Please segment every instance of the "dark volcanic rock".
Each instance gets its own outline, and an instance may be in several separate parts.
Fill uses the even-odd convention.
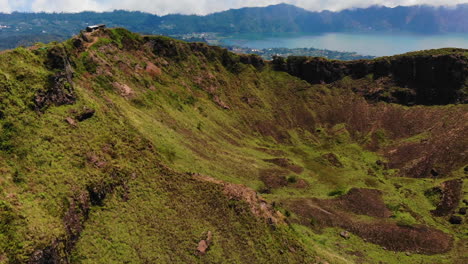
[[[240,57],[240,62],[245,64],[249,64],[252,65],[259,70],[261,70],[264,68],[265,64],[264,60],[259,56],[254,54],[249,54],[251,55],[242,54],[244,55],[239,55]]]
[[[66,73],[62,72],[54,75],[49,78],[49,84],[47,89],[37,93],[34,99],[34,102],[37,110],[41,110],[50,106],[51,105],[57,106],[74,104],[76,100],[76,96],[72,84],[70,83]]]
[[[407,54],[390,57],[385,57],[373,60],[360,60],[348,62],[327,60],[323,58],[290,57],[286,60],[278,58],[274,59],[273,64],[275,69],[285,71],[313,84],[336,82],[346,76],[358,79],[371,75],[375,81],[381,78],[389,78],[393,80],[382,91],[387,91],[391,93],[392,101],[402,104],[443,105],[453,103],[464,103],[468,101],[467,95],[462,92],[468,77],[468,57],[462,54],[466,50],[460,49],[454,49],[449,52],[433,55],[423,53],[419,54]],[[367,98],[377,99],[372,91],[360,91]],[[397,86],[402,89],[392,89],[392,86]]]
[[[467,207],[463,207],[459,209],[459,214],[464,215],[466,215],[468,207],[467,209]]]
[[[78,49],[83,49],[84,47],[83,39],[79,38],[75,38],[74,40],[73,38],[73,46]]]
[[[458,216],[452,215],[449,220],[450,223],[453,224],[462,224],[462,217]]]
[[[76,115],[76,119],[80,122],[81,122],[90,118],[94,116],[95,112],[95,110],[94,109],[84,108],[83,111]]]
[[[56,106],[74,104],[76,99],[73,82],[73,71],[66,51],[61,47],[57,46],[52,48],[48,51],[46,63],[47,67],[57,73],[50,76],[47,85],[44,90],[39,91],[34,98],[34,102],[37,110],[42,110],[52,105]]]
[[[66,68],[67,60],[67,56],[65,51],[62,47],[58,46],[56,46],[48,50],[46,64],[50,69],[58,69],[63,70]]]

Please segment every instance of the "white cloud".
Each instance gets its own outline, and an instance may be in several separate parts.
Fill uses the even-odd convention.
[[[292,0],[288,1],[306,9],[316,11],[327,10],[338,11],[343,9],[352,8],[363,8],[368,7],[374,5],[384,5],[390,7],[394,7],[400,5],[404,6],[417,5],[427,4],[428,5],[441,6],[454,5],[468,2],[467,0],[404,0],[351,0],[347,1],[339,0]]]
[[[31,4],[31,10],[35,12],[45,11],[46,12],[68,12],[93,11],[103,11],[104,9],[102,4],[98,3],[100,1],[94,0],[34,0]]]
[[[106,10],[118,9],[122,9],[143,11],[161,15],[171,13],[196,14],[205,14],[235,8],[258,6],[264,6],[282,3],[288,3],[313,11],[329,10],[336,11],[348,8],[361,7],[367,7],[373,5],[384,5],[392,7],[400,5],[416,5],[420,4],[441,5],[453,5],[468,2],[468,0],[377,0],[227,0],[223,1],[219,0],[107,0],[104,5]]]
[[[10,13],[12,11],[8,0],[0,0],[0,12],[6,13]]]
[[[468,0],[223,0],[119,0],[0,0],[0,11],[23,10],[54,12],[77,12],[86,10],[101,11],[108,11],[116,9],[134,10],[152,13],[162,15],[172,13],[195,14],[206,14],[225,10],[233,8],[239,8],[249,6],[264,6],[282,3],[288,3],[314,11],[328,10],[337,11],[348,8],[361,7],[367,7],[373,5],[384,5],[392,7],[399,5],[416,5],[420,4],[443,5],[453,5],[468,2]],[[21,8],[20,5],[28,5]]]

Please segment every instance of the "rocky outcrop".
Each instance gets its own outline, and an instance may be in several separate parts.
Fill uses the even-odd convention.
[[[387,101],[408,105],[416,104],[427,105],[442,105],[456,103],[468,103],[468,97],[465,91],[468,79],[468,61],[467,50],[461,49],[444,49],[440,50],[425,51],[390,57],[385,57],[372,60],[360,60],[347,62],[341,61],[333,61],[322,58],[290,57],[286,60],[279,58],[275,58],[272,63],[277,70],[285,71],[312,84],[325,83],[331,83],[343,79],[346,75],[356,80],[368,76],[372,77],[373,81],[380,81],[383,86],[379,94],[374,94],[371,90],[363,91],[363,95],[370,99],[385,99],[381,95],[390,93],[390,97],[387,96]],[[389,78],[383,83],[384,78]]]
[[[262,70],[265,65],[265,61],[260,56],[252,54],[250,55],[237,55],[228,51],[227,49],[216,46],[210,46],[204,43],[188,43],[164,37],[145,36],[144,39],[145,45],[149,46],[155,55],[178,61],[186,60],[191,55],[198,55],[204,57],[210,61],[220,61],[224,67],[233,72],[238,72],[240,69],[240,64],[252,65],[258,70]]]
[[[75,117],[77,121],[78,120],[80,122],[84,121],[94,116],[95,112],[95,110],[90,108],[86,108],[86,107],[81,110],[83,111],[78,112]]]
[[[72,250],[76,244],[84,228],[84,224],[88,218],[90,207],[90,198],[88,192],[81,190],[75,190],[76,192],[74,196],[68,201],[70,205],[63,218],[63,223],[65,227],[66,233],[63,237],[56,238],[47,247],[36,249],[30,257],[28,261],[29,264],[41,264],[70,263],[70,258]]]
[[[49,77],[48,83],[46,87],[38,92],[35,97],[34,100],[36,110],[43,110],[51,105],[59,106],[64,105],[74,104],[76,100],[76,95],[74,90],[73,77],[73,70],[66,51],[63,47],[55,46],[48,51],[45,63],[47,67],[56,73]]]
[[[212,232],[210,231],[208,231],[206,235],[206,238],[201,240],[198,244],[197,249],[198,254],[201,255],[205,255],[209,249],[212,243],[213,237]]]
[[[34,99],[36,110],[42,110],[52,105],[58,106],[63,105],[67,105],[74,104],[76,100],[76,96],[72,84],[68,80],[66,73],[60,72],[50,77],[48,86],[43,90],[39,91],[36,95]]]

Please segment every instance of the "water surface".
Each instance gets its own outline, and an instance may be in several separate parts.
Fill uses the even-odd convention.
[[[257,49],[286,47],[287,48],[313,48],[334,50],[341,51],[356,52],[362,55],[385,56],[393,55],[413,51],[449,47],[468,48],[468,34],[447,34],[425,35],[398,33],[371,33],[367,34],[359,33],[328,33],[315,35],[286,34],[273,36],[269,35],[251,34],[234,35],[223,40],[223,44],[228,45],[235,45]]]

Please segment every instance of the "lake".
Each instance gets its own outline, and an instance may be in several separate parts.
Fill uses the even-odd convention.
[[[341,51],[356,52],[362,55],[383,56],[393,55],[413,51],[449,47],[468,48],[468,34],[448,34],[426,35],[410,34],[398,33],[394,34],[386,33],[371,33],[367,34],[359,33],[328,33],[315,35],[286,34],[273,36],[269,35],[241,34],[228,37],[222,40],[223,45],[233,45],[257,49],[272,48],[314,48]]]

